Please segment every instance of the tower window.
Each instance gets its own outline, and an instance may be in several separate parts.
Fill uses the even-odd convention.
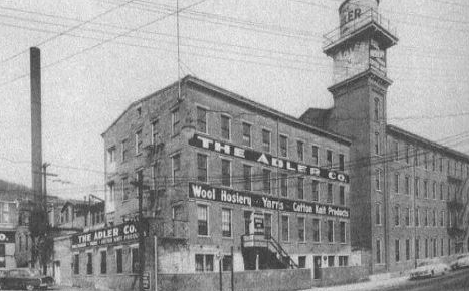
[[[381,101],[377,98],[375,98],[374,101],[374,117],[375,121],[379,121],[380,102]]]
[[[380,154],[380,134],[379,132],[375,132],[375,154],[378,155]]]

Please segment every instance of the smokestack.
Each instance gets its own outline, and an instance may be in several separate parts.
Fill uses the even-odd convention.
[[[40,49],[36,47],[30,47],[30,72],[31,94],[31,140],[32,186],[34,197],[38,202],[42,200],[42,144],[41,101],[41,76],[40,53]]]

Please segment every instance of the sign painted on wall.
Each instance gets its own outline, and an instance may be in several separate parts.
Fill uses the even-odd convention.
[[[151,283],[150,274],[149,272],[145,272],[143,275],[143,289],[145,290],[149,290],[150,288]]]
[[[93,246],[98,246],[117,243],[121,243],[138,240],[139,234],[138,230],[137,223],[133,222],[127,222],[122,224],[111,227],[96,230],[78,234],[73,235],[71,239],[71,248],[74,249]],[[144,234],[146,237],[148,234],[148,225],[145,225]]]
[[[0,231],[0,243],[15,243],[15,232],[9,231]]]
[[[235,146],[212,139],[195,134],[189,141],[189,145],[196,147],[239,158],[260,163],[266,166],[270,166],[285,170],[307,175],[348,183],[349,183],[349,176],[343,173],[313,166],[310,166],[274,157],[271,155]]]
[[[346,207],[327,205],[313,202],[297,201],[281,198],[274,197],[270,195],[263,195],[229,189],[225,189],[197,183],[189,183],[189,197],[195,199],[218,202],[237,205],[253,207],[290,212],[309,214],[313,214],[346,218],[350,218],[350,210]]]

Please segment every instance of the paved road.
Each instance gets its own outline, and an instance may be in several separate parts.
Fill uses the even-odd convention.
[[[397,286],[375,289],[373,290],[386,291],[396,291],[400,290],[413,291],[465,291],[469,290],[469,269],[452,272],[440,277],[433,278],[408,281]]]

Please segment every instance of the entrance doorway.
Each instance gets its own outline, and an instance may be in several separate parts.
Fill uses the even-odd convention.
[[[60,265],[60,261],[54,261],[54,271],[53,269],[54,275],[55,284],[60,285],[61,281]]]
[[[317,280],[321,279],[321,263],[322,257],[320,256],[313,256],[313,279],[317,279]]]

